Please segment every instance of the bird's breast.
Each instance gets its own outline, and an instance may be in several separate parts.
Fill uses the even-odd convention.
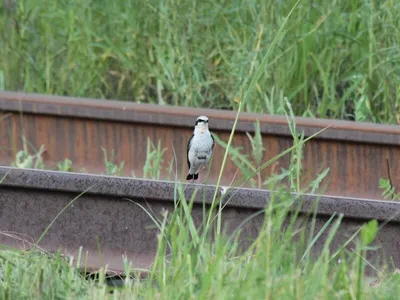
[[[197,152],[202,151],[208,151],[211,149],[213,142],[211,136],[208,134],[200,134],[194,136],[191,144],[191,148]]]

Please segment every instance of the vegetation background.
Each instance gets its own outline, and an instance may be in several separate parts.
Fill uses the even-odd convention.
[[[4,0],[0,12],[0,89],[62,95],[125,100],[138,102],[231,109],[237,109],[237,100],[243,96],[244,88],[260,63],[286,16],[296,1],[256,0],[204,1],[174,0],[130,0],[112,1],[90,0],[50,1],[28,0]],[[399,122],[400,84],[400,19],[400,2],[393,0],[340,0],[328,1],[300,1],[271,54],[267,72],[262,75],[250,100],[245,103],[244,111],[281,114],[285,96],[291,102],[295,115],[395,124]]]

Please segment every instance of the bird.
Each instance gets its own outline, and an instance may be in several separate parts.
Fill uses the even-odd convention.
[[[187,175],[186,180],[192,180],[192,183],[198,179],[198,175],[199,171],[203,166],[203,170],[209,161],[211,157],[213,149],[215,145],[215,141],[213,136],[209,130],[209,120],[207,116],[199,116],[196,121],[194,131],[187,144],[187,161],[189,170]]]

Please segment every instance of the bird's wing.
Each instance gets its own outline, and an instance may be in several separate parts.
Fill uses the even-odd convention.
[[[210,133],[213,143],[211,148],[213,151],[214,145],[215,147],[215,140],[212,134]]]
[[[190,168],[189,154],[188,156],[189,152],[189,151],[191,144],[191,142],[194,136],[194,135],[193,133],[187,144],[187,160],[189,170]]]

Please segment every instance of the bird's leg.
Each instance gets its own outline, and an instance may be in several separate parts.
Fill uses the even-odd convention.
[[[192,184],[194,184],[194,176],[193,174],[192,180]]]

